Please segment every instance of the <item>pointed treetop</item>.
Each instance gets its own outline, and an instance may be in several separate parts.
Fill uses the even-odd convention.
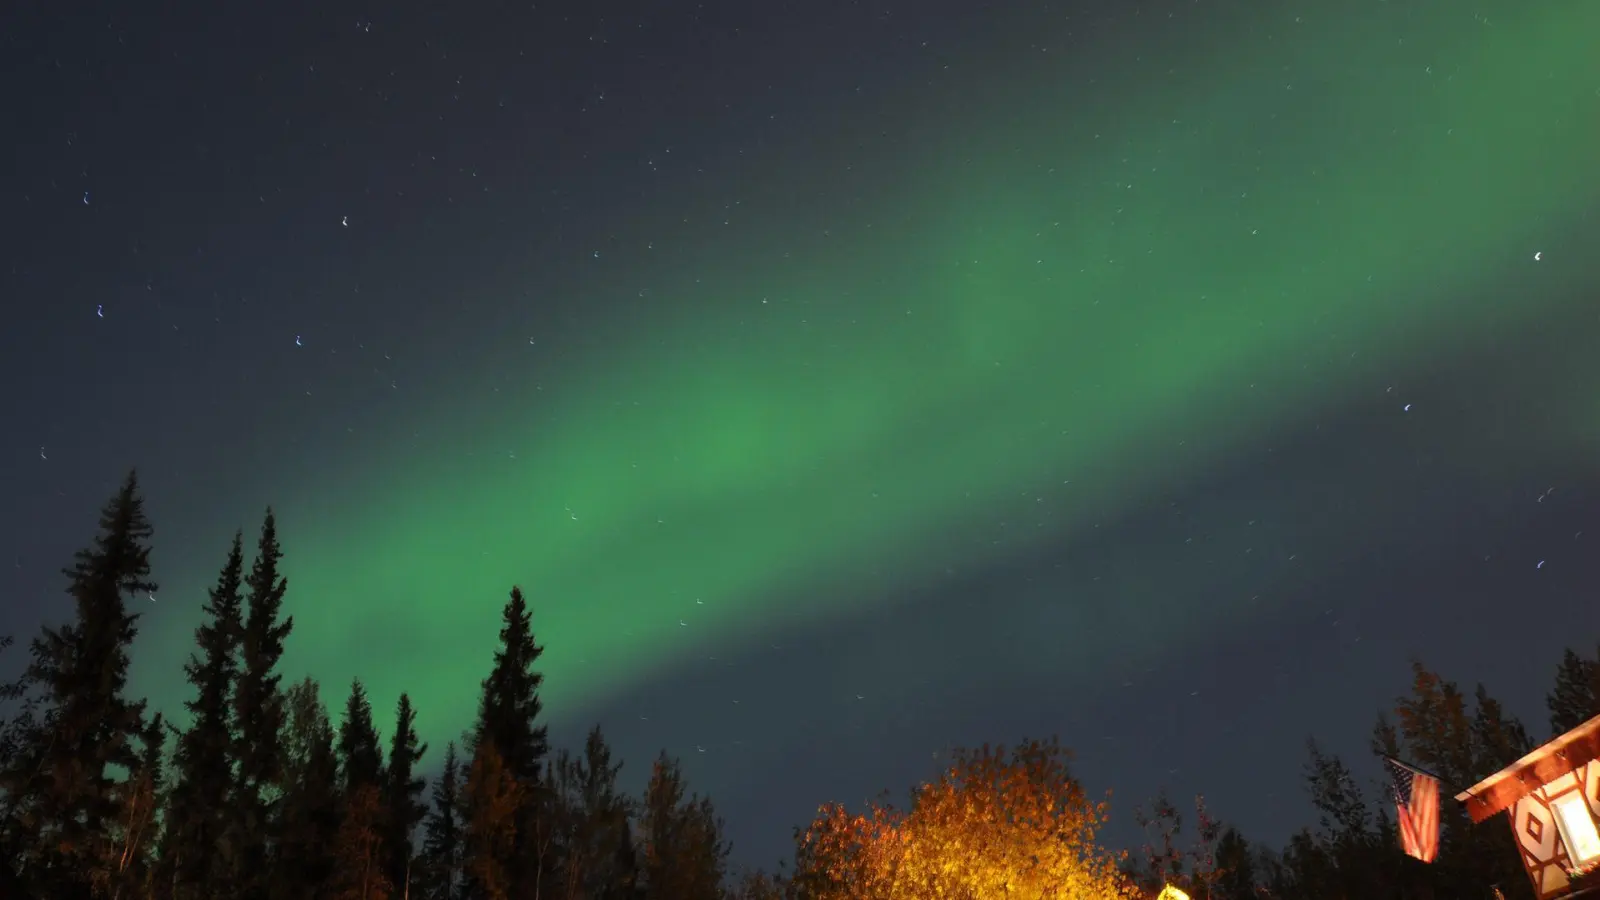
[[[273,513],[268,507],[259,536],[256,558],[244,583],[247,596],[240,641],[242,669],[235,698],[236,718],[243,734],[244,780],[258,786],[273,783],[279,775],[277,744],[282,726],[282,711],[279,699],[281,677],[277,671],[285,639],[292,629],[292,618],[279,619],[287,582],[278,574],[282,553],[277,540]]]
[[[111,577],[117,589],[126,594],[153,593],[158,589],[156,583],[150,580],[149,541],[154,531],[144,511],[144,502],[139,490],[136,472],[130,470],[119,490],[102,508],[99,521],[100,532],[91,546],[75,553],[73,565],[62,571],[72,580],[74,594],[100,578]]]
[[[382,778],[382,761],[378,734],[373,723],[371,706],[361,681],[354,678],[339,735],[339,751],[344,764],[346,797],[351,799],[362,787],[377,786]]]
[[[543,707],[539,694],[543,676],[532,668],[544,651],[535,641],[531,625],[531,616],[520,588],[514,587],[503,611],[503,623],[491,673],[483,682],[478,722],[474,734],[474,742],[481,745],[486,739],[492,741],[507,770],[518,778],[536,780],[548,751],[547,728],[537,722]]]
[[[256,557],[246,584],[249,594],[249,607],[246,619],[244,649],[247,668],[264,677],[274,669],[283,651],[283,643],[293,628],[292,616],[280,619],[282,602],[287,590],[287,581],[280,573],[279,565],[283,556],[276,534],[274,514],[270,506],[266,512],[259,536]],[[265,681],[275,691],[278,682],[276,674]]]

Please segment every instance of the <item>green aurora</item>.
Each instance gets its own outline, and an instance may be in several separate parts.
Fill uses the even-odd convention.
[[[321,484],[277,497],[296,619],[287,666],[336,687],[358,673],[379,699],[410,690],[435,746],[467,724],[509,585],[528,589],[546,654],[547,702],[558,720],[582,717],[631,685],[729,641],[759,646],[781,628],[850,618],[864,581],[890,599],[952,565],[975,566],[1041,541],[1064,541],[1169,479],[1218,464],[1233,448],[1339,401],[1383,359],[1455,356],[1541,312],[1527,301],[1468,290],[1535,266],[1573,266],[1536,242],[1600,199],[1592,164],[1600,133],[1600,4],[1495,4],[1491,16],[1454,3],[1280,4],[1233,20],[1146,22],[1097,57],[993,63],[965,76],[960,112],[917,114],[928,140],[835,236],[810,242],[804,266],[788,262],[756,233],[741,240],[773,252],[715,271],[678,272],[688,303],[593,325],[579,350],[507,399],[529,411],[517,418],[439,388],[430,423],[484,450],[449,460],[391,434],[374,464],[342,460]],[[139,684],[170,708],[182,689],[174,669],[194,623],[165,621],[148,636],[162,652],[140,655]],[[167,589],[199,598],[215,564],[167,575]],[[990,540],[997,521],[1017,523],[1011,542]],[[823,164],[787,178],[825,180]]]

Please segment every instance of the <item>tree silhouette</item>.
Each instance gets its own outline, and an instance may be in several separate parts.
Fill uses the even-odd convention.
[[[493,741],[480,741],[476,748],[464,791],[464,804],[470,816],[465,821],[463,863],[467,896],[483,900],[508,900],[518,882],[514,882],[514,855],[517,850],[517,817],[523,802],[523,786],[505,766]]]
[[[344,817],[338,832],[337,847],[329,892],[330,900],[388,900],[393,894],[393,886],[386,875],[382,829],[382,806],[379,788],[376,784],[359,782],[346,802]]]
[[[424,823],[424,839],[421,857],[422,869],[421,897],[425,900],[459,900],[462,875],[463,833],[457,814],[461,805],[459,761],[455,742],[447,744],[441,772],[434,783],[430,809]]]
[[[1600,653],[1593,659],[1581,656],[1569,647],[1564,652],[1557,669],[1555,683],[1547,699],[1552,736],[1565,733],[1600,713]]]
[[[597,900],[619,900],[632,896],[638,877],[630,837],[630,800],[618,790],[616,782],[622,763],[615,763],[598,725],[589,730],[581,756],[562,751],[552,768],[555,793],[559,810],[559,847],[562,864],[562,897],[567,899],[590,898]]]
[[[1215,900],[1255,900],[1257,893],[1257,878],[1254,857],[1249,843],[1236,828],[1229,827],[1222,832],[1217,843],[1215,858],[1216,881],[1211,896]]]
[[[382,813],[386,859],[386,876],[399,894],[404,895],[412,880],[412,857],[414,832],[427,810],[420,797],[427,783],[415,773],[417,766],[428,748],[419,741],[415,727],[415,713],[408,695],[402,692],[397,705],[396,728],[391,741],[388,763],[384,776],[384,801]]]
[[[468,826],[485,818],[469,806],[485,796],[516,798],[505,855],[490,866],[469,854],[469,876],[474,877],[474,863],[489,874],[504,869],[506,883],[531,894],[540,894],[543,883],[555,883],[553,799],[543,779],[548,746],[547,728],[540,720],[542,705],[539,692],[544,677],[534,668],[544,650],[536,642],[531,623],[531,614],[520,588],[513,588],[503,609],[499,643],[488,678],[482,682],[478,717],[473,733],[473,771],[492,760],[495,779],[510,778],[515,788],[502,790],[497,782],[480,785],[490,792],[468,790]],[[501,852],[499,839],[478,846],[480,852]],[[485,821],[498,821],[498,808]],[[491,757],[481,753],[487,747],[494,749]]]
[[[244,900],[255,900],[268,894],[266,879],[277,823],[273,818],[276,787],[281,783],[283,763],[281,745],[285,714],[278,664],[293,626],[292,618],[282,618],[281,609],[287,585],[279,570],[282,554],[277,538],[275,516],[269,508],[264,518],[258,541],[256,557],[246,582],[247,604],[240,644],[242,667],[235,686],[234,707],[236,728],[234,797],[230,807],[230,835],[239,855],[234,877],[238,896]]]
[[[184,704],[192,719],[189,727],[178,737],[174,761],[174,782],[167,811],[164,845],[169,890],[175,900],[221,896],[231,879],[232,847],[223,839],[228,822],[228,805],[234,782],[232,764],[235,741],[231,706],[241,631],[243,561],[242,536],[236,533],[225,563],[202,611],[206,619],[194,632],[199,655],[190,654],[183,671],[196,696]]]
[[[732,888],[725,883],[729,844],[710,800],[690,792],[678,761],[661,752],[640,798],[627,797],[616,785],[620,768],[597,725],[579,751],[549,754],[531,613],[517,588],[502,609],[500,639],[461,753],[450,743],[428,805],[421,803],[423,754],[410,695],[401,693],[386,759],[364,685],[354,679],[336,730],[311,677],[282,691],[277,668],[293,623],[283,613],[282,555],[269,509],[248,576],[238,534],[205,604],[183,672],[191,689],[187,721],[166,757],[167,724],[124,693],[136,620],[126,600],[154,588],[149,563],[151,530],[132,474],[101,513],[99,534],[66,571],[74,607],[69,621],[41,629],[23,673],[0,692],[0,852],[0,896],[130,900],[410,900],[590,900],[991,900],[1125,900],[1169,881],[1206,900],[1418,900],[1481,895],[1491,883],[1509,900],[1533,896],[1502,820],[1474,825],[1446,799],[1438,860],[1423,866],[1400,853],[1388,793],[1362,786],[1355,767],[1311,741],[1304,775],[1317,824],[1291,835],[1279,853],[1219,825],[1196,800],[1198,842],[1183,847],[1183,818],[1164,797],[1138,819],[1152,838],[1139,872],[1097,842],[1108,805],[1090,801],[1069,771],[1067,754],[1055,740],[959,752],[939,778],[914,790],[906,807],[876,802],[857,815],[830,803],[798,835],[791,875],[750,874]],[[1371,749],[1434,772],[1447,794],[1523,756],[1535,744],[1525,727],[1479,684],[1470,692],[1417,662],[1408,688],[1374,726]],[[1600,662],[1568,650],[1547,699],[1552,727],[1563,731],[1594,716],[1600,696]],[[422,823],[423,851],[413,859],[411,838]]]
[[[276,861],[271,880],[272,900],[300,900],[317,897],[330,880],[334,868],[343,808],[333,728],[315,682],[309,677],[289,688],[284,698],[288,718],[284,742],[281,821]]]
[[[26,732],[13,734],[18,744],[8,751],[11,763],[0,775],[0,789],[7,797],[7,833],[18,850],[13,871],[38,895],[65,898],[88,896],[96,886],[115,881],[121,823],[126,804],[115,771],[138,772],[142,763],[137,744],[146,733],[142,702],[125,698],[130,646],[136,635],[137,614],[127,612],[126,599],[155,592],[157,585],[150,579],[149,540],[153,531],[146,517],[135,473],[131,472],[100,514],[100,531],[91,546],[76,553],[73,565],[65,570],[74,604],[73,620],[58,627],[46,627],[32,645],[32,659],[24,674],[24,692],[38,696],[43,714],[32,719]]]
[[[716,896],[725,875],[729,846],[723,837],[721,821],[717,818],[708,798],[688,794],[680,763],[663,751],[654,764],[641,807],[641,869],[643,896],[649,900],[697,900]]]
[[[343,792],[348,802],[363,787],[378,788],[383,781],[383,765],[379,737],[373,721],[372,710],[363,685],[358,678],[352,682],[339,732],[338,747],[343,776]]]

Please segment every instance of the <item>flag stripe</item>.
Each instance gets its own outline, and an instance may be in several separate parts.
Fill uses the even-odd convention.
[[[1437,779],[1390,759],[1386,759],[1391,771],[1393,796],[1397,812],[1397,824],[1403,850],[1409,855],[1426,863],[1436,860],[1439,847],[1440,817],[1439,783]]]

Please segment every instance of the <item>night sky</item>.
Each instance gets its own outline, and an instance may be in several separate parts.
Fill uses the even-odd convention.
[[[235,528],[253,542],[265,506],[276,507],[290,581],[287,677],[316,676],[335,705],[360,674],[386,721],[397,693],[411,691],[435,751],[469,723],[512,583],[532,600],[555,743],[574,746],[597,720],[621,749],[630,787],[664,746],[725,814],[740,864],[772,861],[822,800],[858,800],[932,775],[949,747],[1059,733],[1092,790],[1114,789],[1115,838],[1126,838],[1130,809],[1164,786],[1275,844],[1312,817],[1298,776],[1310,734],[1369,769],[1365,745],[1375,714],[1405,688],[1413,655],[1469,685],[1481,680],[1545,736],[1544,696],[1562,647],[1600,639],[1600,215],[1600,4],[1497,0],[1057,2],[335,2],[9,3],[0,18],[0,374],[2,385],[0,631],[26,636],[70,610],[60,571],[129,466],[139,467],[155,527],[156,596],[143,600],[134,687],[170,712],[187,696],[179,667]]]

